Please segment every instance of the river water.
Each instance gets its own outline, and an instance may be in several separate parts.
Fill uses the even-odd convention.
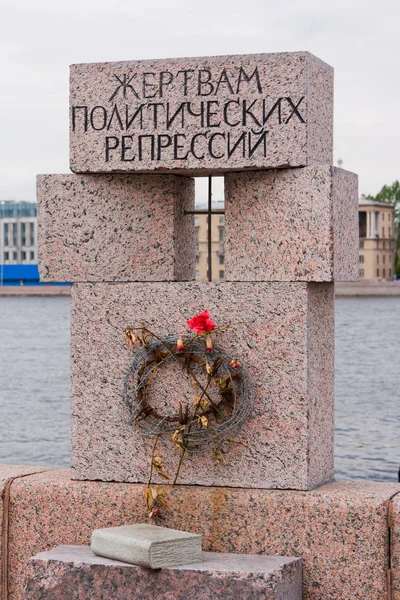
[[[337,479],[367,479],[379,481],[397,481],[397,473],[400,463],[400,438],[399,434],[400,410],[399,362],[400,358],[400,298],[337,298],[336,303],[336,426],[335,465]],[[69,297],[20,298],[0,297],[0,463],[39,465],[65,467],[69,465],[69,396]]]

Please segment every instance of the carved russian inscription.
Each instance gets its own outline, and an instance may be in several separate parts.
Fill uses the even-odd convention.
[[[332,142],[332,69],[308,53],[280,54],[183,59],[78,65],[71,66],[71,106],[70,111],[71,169],[77,172],[132,171],[184,171],[190,174],[286,166],[300,166],[313,163],[329,162]]]

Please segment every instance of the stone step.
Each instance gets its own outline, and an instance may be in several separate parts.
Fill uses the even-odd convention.
[[[202,552],[202,562],[171,568],[154,570],[96,556],[88,546],[60,546],[50,551],[39,553],[28,561],[26,571],[26,582],[24,600],[144,600],[148,599],[201,600],[302,600],[302,559],[288,557],[257,555],[229,554],[210,552]]]

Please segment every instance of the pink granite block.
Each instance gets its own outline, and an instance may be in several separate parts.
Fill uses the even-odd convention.
[[[225,176],[225,226],[226,230],[225,245],[226,260],[225,271],[227,281],[341,281],[358,279],[359,260],[358,255],[358,206],[357,175],[331,166],[311,166],[300,169],[285,169],[260,172],[234,173]]]
[[[64,175],[39,175],[37,183],[39,232],[38,236],[40,277],[42,281],[138,281],[189,280],[194,279],[195,263],[194,219],[183,212],[194,208],[194,181],[189,177],[152,175],[80,175]]]
[[[227,554],[204,552],[201,562],[192,564],[153,570],[116,561],[94,555],[89,546],[60,546],[52,551],[40,553],[28,561],[27,568],[24,600],[98,600],[102,598],[109,600],[132,600],[132,590],[135,589],[134,595],[142,600],[160,598],[178,600],[258,600],[302,600],[302,570],[301,559],[285,557]]]
[[[40,472],[45,470],[45,468],[16,465],[12,465],[0,464],[0,600],[3,600],[1,596],[1,591],[7,583],[3,579],[4,571],[7,571],[8,558],[7,554],[8,538],[9,538],[8,531],[9,522],[8,505],[11,486],[16,479],[27,476],[31,474]]]
[[[28,552],[38,544],[44,549],[48,549],[62,543],[74,543],[76,533],[75,512],[73,491],[68,475],[59,478],[53,472],[49,472],[14,481],[11,491],[11,504],[9,514],[10,521],[9,542],[9,581],[8,590],[9,596],[6,600],[20,599],[22,595],[23,574]],[[52,485],[49,481],[57,480],[57,485]],[[46,484],[42,484],[44,480]]]
[[[187,319],[207,308],[217,324],[244,322],[216,335],[216,343],[250,370],[255,397],[251,416],[237,436],[243,444],[230,444],[226,466],[216,463],[212,453],[186,455],[179,482],[188,484],[276,488],[310,489],[333,478],[333,284],[281,283],[256,283],[249,288],[248,283],[148,283],[136,284],[76,284],[72,294],[71,380],[72,384],[72,462],[74,478],[113,481],[144,482],[148,480],[151,449],[155,438],[146,438],[138,426],[131,423],[130,412],[123,399],[123,384],[134,354],[124,344],[124,328],[145,321],[160,337],[184,331]],[[185,376],[172,368],[166,372],[163,387],[154,389],[159,395],[178,410],[179,401],[193,403],[193,389]],[[163,457],[166,473],[175,474],[180,455],[165,436],[159,441],[158,452]]]
[[[391,571],[390,576],[391,591],[392,593],[391,600],[400,600],[400,491],[392,497],[389,507],[388,523],[390,531],[390,555],[389,566]]]
[[[393,590],[398,594],[399,586],[399,550],[400,510],[390,510],[400,496],[400,484],[362,482],[340,482],[326,485],[312,491],[272,490],[186,486],[164,486],[164,493],[170,509],[164,511],[161,525],[201,534],[205,551],[245,554],[279,555],[303,557],[303,600],[384,600],[388,598],[389,566],[392,561]],[[147,512],[143,498],[144,485],[100,482],[71,481],[69,470],[47,472],[14,482],[11,495],[10,586],[9,600],[22,600],[26,561],[33,555],[61,544],[89,545],[93,529],[145,521]],[[391,537],[393,549],[389,548],[389,522],[396,534]]]
[[[332,145],[326,146],[327,140],[333,140],[333,72],[328,71],[325,64],[320,61],[314,60],[309,63],[308,77],[309,79],[309,100],[308,123],[308,150],[313,160],[311,164],[330,164],[333,162],[332,149]],[[321,123],[325,123],[325,129],[321,129]]]
[[[218,172],[300,166],[332,162],[333,84],[333,69],[308,52],[169,59],[71,65],[70,78],[70,165],[73,172],[165,171],[203,175]]]

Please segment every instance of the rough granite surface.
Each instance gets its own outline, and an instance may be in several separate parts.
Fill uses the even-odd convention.
[[[225,251],[226,257],[225,272],[227,281],[353,281],[358,279],[359,266],[358,245],[358,180],[355,174],[328,166],[311,166],[299,169],[287,169],[229,174],[225,176]]]
[[[39,268],[41,281],[138,281],[193,280],[195,275],[194,218],[184,214],[184,210],[194,210],[194,181],[189,177],[150,175],[67,175],[39,175],[37,180]]]
[[[70,75],[70,165],[73,172],[119,172],[123,171],[160,172],[181,172],[204,175],[247,169],[259,169],[332,163],[333,93],[333,68],[307,52],[187,58],[83,64],[72,64]]]
[[[3,542],[4,538],[4,511],[5,489],[9,480],[14,478],[23,476],[34,473],[37,473],[45,470],[45,468],[28,466],[0,464],[0,600],[4,600],[1,597],[1,591],[3,583],[2,579],[3,573],[1,566],[2,566],[4,558]]]
[[[147,482],[154,438],[145,437],[139,427],[131,422],[129,410],[123,399],[123,383],[134,354],[124,345],[124,328],[145,321],[160,337],[185,330],[187,320],[207,307],[217,326],[238,321],[242,323],[217,334],[214,342],[250,369],[255,395],[253,413],[235,438],[226,456],[227,465],[216,463],[212,452],[185,456],[178,482],[186,484],[273,488],[310,489],[333,479],[333,379],[334,307],[333,284],[281,283],[254,283],[251,287],[246,283],[133,283],[129,284],[75,284],[72,291],[71,345],[72,425],[72,472],[74,478],[111,481]],[[193,402],[193,391],[185,375],[164,370],[164,388],[153,395],[155,403],[163,393],[167,411],[172,404],[177,412],[181,401]],[[171,475],[175,473],[180,455],[165,436],[159,440],[157,449],[164,462],[164,470]]]
[[[388,523],[390,528],[391,536],[390,535],[391,545],[390,562],[391,574],[392,596],[393,600],[400,600],[400,492],[393,497],[392,501],[389,505],[389,514]]]
[[[187,486],[163,487],[169,509],[164,511],[162,525],[203,535],[203,550],[219,552],[292,556],[303,557],[303,600],[387,600],[387,572],[390,556],[400,556],[400,535],[392,537],[392,549],[389,555],[388,514],[392,503],[397,502],[400,492],[400,484],[361,482],[339,482],[326,485],[310,492]],[[10,600],[22,600],[22,595],[26,561],[33,555],[61,544],[88,545],[94,528],[116,526],[146,520],[147,511],[143,498],[144,485],[116,483],[71,481],[69,470],[48,472],[15,481],[12,487],[10,543]],[[400,600],[400,566],[398,561],[392,564],[393,600]],[[397,528],[400,517],[398,509],[394,514]]]
[[[252,555],[223,554],[208,552],[203,553],[202,561],[189,565],[154,570],[97,557],[85,546],[61,546],[51,551],[40,553],[28,562],[24,600],[132,600],[136,598],[145,599],[202,600],[302,600],[301,566],[301,559]]]
[[[333,167],[332,170],[332,193],[333,215],[334,247],[334,257],[333,255],[334,267],[333,272],[335,281],[358,281],[359,277],[359,222],[358,199],[358,176],[350,172]]]

